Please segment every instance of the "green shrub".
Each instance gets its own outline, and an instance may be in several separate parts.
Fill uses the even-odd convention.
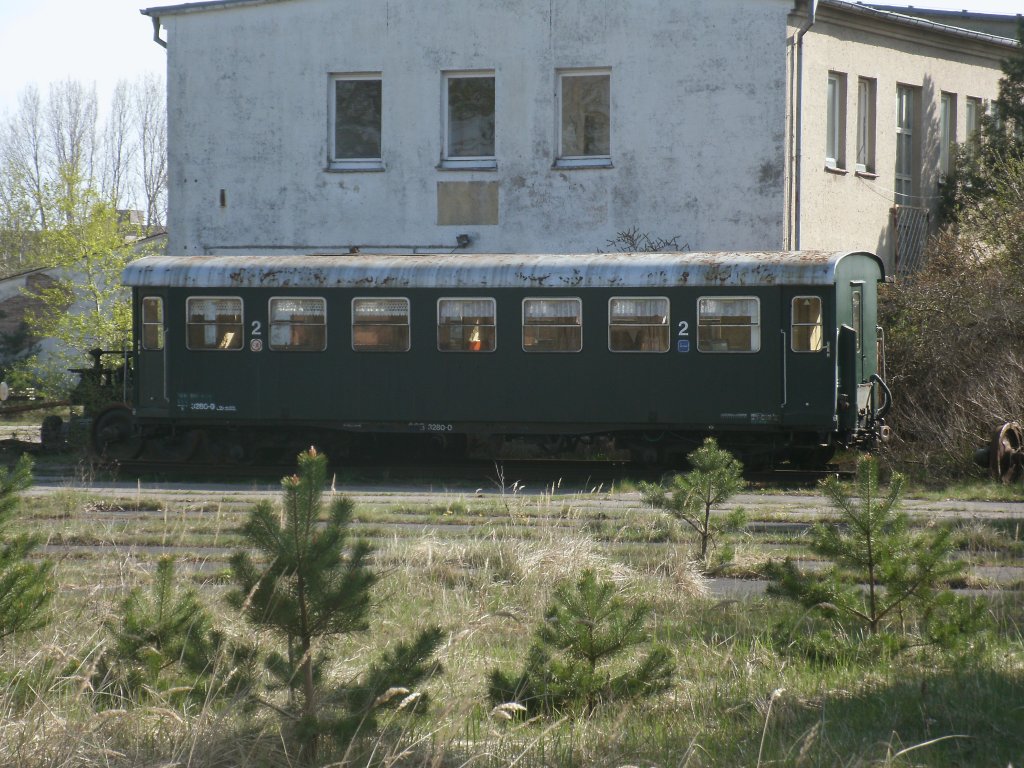
[[[490,673],[489,695],[492,705],[499,707],[513,705],[530,714],[547,714],[582,710],[589,714],[601,703],[650,696],[666,689],[671,682],[673,667],[668,650],[655,645],[636,663],[629,665],[615,662],[624,653],[634,647],[651,644],[651,638],[645,626],[650,610],[646,603],[626,598],[618,593],[613,582],[599,581],[593,570],[586,570],[575,584],[564,582],[558,586],[541,624],[537,629],[522,672],[514,678],[497,668]]]

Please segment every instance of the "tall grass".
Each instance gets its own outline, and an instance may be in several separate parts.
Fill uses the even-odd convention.
[[[339,680],[352,679],[382,648],[435,621],[449,632],[440,654],[447,672],[427,686],[432,705],[424,712],[396,711],[376,732],[363,734],[346,750],[323,756],[323,764],[358,766],[822,766],[905,766],[1024,765],[1024,595],[1013,590],[987,598],[994,630],[957,657],[920,647],[894,656],[870,651],[858,636],[848,636],[827,665],[802,655],[795,640],[808,628],[802,609],[755,595],[721,600],[685,559],[688,547],[673,542],[646,543],[608,533],[653,525],[633,501],[601,508],[599,521],[587,495],[567,496],[553,492],[535,498],[513,493],[477,514],[474,500],[445,500],[457,515],[482,517],[475,525],[392,529],[363,510],[377,540],[376,564],[384,575],[374,595],[371,631],[330,645],[334,662],[325,673]],[[128,589],[148,582],[156,556],[141,541],[162,543],[165,548],[232,547],[246,507],[227,503],[200,507],[187,503],[135,516],[87,506],[96,500],[86,493],[79,508],[63,512],[68,499],[36,502],[30,523],[53,540],[90,532],[103,547],[88,557],[59,557],[55,571],[61,588],[50,626],[0,647],[0,766],[36,768],[107,767],[255,768],[298,765],[274,711],[224,700],[186,704],[156,695],[143,704],[127,700],[112,704],[93,691],[90,670],[108,639],[99,628]],[[655,636],[673,649],[678,676],[672,689],[654,700],[599,709],[590,717],[558,717],[525,723],[506,720],[485,703],[487,671],[497,666],[518,666],[555,583],[589,567],[655,605]],[[198,585],[219,626],[233,637],[248,632],[223,603],[215,554],[207,562],[179,557],[182,576]],[[1016,553],[1012,525],[965,526],[962,553],[969,558],[1001,541],[1008,556]],[[767,552],[755,533],[742,539],[744,558],[753,564]],[[262,692],[270,704],[282,693]]]

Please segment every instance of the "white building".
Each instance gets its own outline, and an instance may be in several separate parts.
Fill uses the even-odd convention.
[[[219,0],[145,9],[168,52],[170,254],[375,251],[582,252],[606,249],[617,233],[631,229],[699,250],[829,248],[872,250],[894,262],[894,203],[925,211],[935,209],[945,146],[968,135],[984,103],[996,95],[1001,59],[1018,52],[1013,40],[835,0],[821,0],[813,14],[805,0],[664,0],[439,0]]]

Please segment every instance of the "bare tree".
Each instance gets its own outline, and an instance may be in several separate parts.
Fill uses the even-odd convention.
[[[133,130],[135,123],[132,106],[133,102],[131,87],[127,80],[120,80],[115,87],[112,97],[109,112],[103,133],[100,164],[101,194],[118,209],[129,207],[135,199],[133,192],[132,166],[135,160],[137,144]]]
[[[83,186],[91,186],[94,179],[94,165],[98,109],[95,85],[88,89],[79,82],[68,79],[51,85],[46,112],[46,126],[53,153],[55,180],[63,186],[68,201],[73,202],[78,198]]]
[[[140,157],[139,172],[146,209],[146,226],[154,226],[163,224],[166,209],[167,179],[167,131],[165,89],[162,78],[148,74],[135,83],[135,105]]]
[[[47,181],[47,169],[50,161],[41,100],[38,89],[30,85],[20,94],[18,108],[5,126],[0,145],[0,154],[5,172],[5,188],[13,201],[23,195],[31,200],[33,215],[41,229],[46,229],[48,222],[44,202],[44,187]]]

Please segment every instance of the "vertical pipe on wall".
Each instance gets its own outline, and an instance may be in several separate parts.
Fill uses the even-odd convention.
[[[791,184],[792,191],[790,204],[791,208],[789,219],[790,227],[787,246],[790,250],[799,250],[801,246],[801,174],[802,128],[803,60],[803,38],[815,22],[817,0],[807,0],[807,18],[794,37],[795,72],[796,90],[791,129],[791,142],[793,165]]]

